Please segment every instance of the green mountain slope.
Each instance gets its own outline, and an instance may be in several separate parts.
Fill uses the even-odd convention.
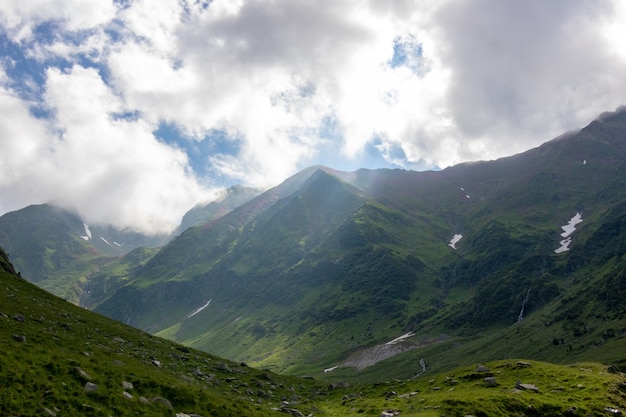
[[[224,190],[224,195],[220,198],[207,204],[197,206],[188,211],[184,216],[179,227],[174,234],[179,235],[190,227],[198,225],[221,217],[260,194],[261,190],[249,187],[238,186],[234,186]]]
[[[49,291],[78,304],[84,295],[84,286],[88,281],[91,274],[109,264],[116,258],[138,247],[162,245],[167,240],[166,236],[149,237],[138,233],[127,231],[118,231],[109,226],[87,225],[76,215],[68,211],[51,205],[44,204],[29,206],[23,209],[8,213],[0,217],[0,243],[10,254],[22,276]]]
[[[144,333],[65,302],[18,277],[4,251],[0,249],[0,347],[0,414],[4,416],[93,416],[124,415],[180,417],[189,416],[249,416],[308,415],[341,416],[354,414],[420,416],[461,415],[492,416],[531,415],[553,416],[572,415],[618,415],[626,406],[626,378],[616,368],[587,363],[565,366],[515,360],[501,361],[462,367],[439,375],[427,370],[422,377],[370,384],[322,383],[311,379],[279,375],[224,360]]]
[[[547,347],[537,351],[535,342],[516,341],[487,351],[483,360],[501,358],[512,345],[521,356],[566,361],[568,355],[561,355],[562,347],[584,340],[582,351],[595,352],[598,358],[620,360],[616,342],[592,346],[590,341],[606,332],[621,338],[625,324],[620,304],[608,308],[606,301],[613,286],[620,295],[624,248],[619,234],[621,211],[626,200],[626,111],[604,115],[580,131],[563,136],[527,152],[500,160],[460,165],[438,172],[416,172],[397,170],[360,170],[350,174],[314,166],[216,220],[187,230],[143,265],[124,276],[127,283],[96,308],[101,313],[177,341],[235,359],[282,371],[301,373],[319,372],[326,367],[351,364],[351,358],[405,334],[396,353],[434,343],[437,347],[449,342],[464,346],[479,336],[488,341],[502,332],[514,332],[527,323],[549,322],[568,333],[574,313],[580,317],[576,331],[567,337],[554,327],[548,332],[538,332]],[[567,250],[561,245],[563,228],[579,215],[582,220],[570,234]],[[606,318],[601,324],[587,325],[591,310]],[[452,350],[450,355],[461,355],[463,350]]]

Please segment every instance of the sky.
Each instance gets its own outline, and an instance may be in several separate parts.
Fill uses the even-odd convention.
[[[583,127],[603,112],[614,110],[626,102],[626,2],[618,0],[187,0],[5,0],[0,3],[0,215],[32,204],[53,203],[77,212],[87,221],[152,234],[173,231],[188,208],[220,197],[222,188],[237,184],[269,188],[308,166],[320,164],[347,171],[363,168],[441,169],[461,162],[492,159],[525,151],[565,132]]]

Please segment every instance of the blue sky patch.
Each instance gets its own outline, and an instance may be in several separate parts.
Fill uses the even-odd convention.
[[[393,44],[393,55],[392,59],[388,61],[388,65],[392,68],[406,67],[419,76],[423,76],[427,72],[427,68],[424,62],[423,49],[423,45],[412,35],[404,37],[395,37]]]

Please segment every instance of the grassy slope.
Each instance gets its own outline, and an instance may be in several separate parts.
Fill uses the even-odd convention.
[[[379,416],[382,411],[398,411],[404,416],[474,415],[478,416],[521,415],[561,416],[569,408],[576,407],[580,415],[606,416],[606,408],[624,408],[626,404],[626,384],[623,374],[608,374],[604,366],[593,364],[559,366],[536,362],[523,366],[512,360],[489,363],[490,372],[478,373],[475,365],[440,374],[430,372],[414,380],[397,379],[375,384],[322,384],[309,379],[282,376],[236,364],[149,335],[79,308],[44,292],[15,275],[3,252],[0,252],[0,350],[0,414],[4,416],[54,415],[73,416],[128,415],[173,416],[178,412],[205,416],[249,416],[280,415],[278,411],[328,416],[342,416],[356,414]],[[537,386],[540,392],[515,392],[516,380]],[[96,393],[88,393],[83,389],[89,380],[97,385]],[[488,376],[495,376],[498,385],[490,388],[483,380]],[[172,406],[165,405],[157,398],[166,399]],[[132,388],[124,387],[122,383],[132,383]]]

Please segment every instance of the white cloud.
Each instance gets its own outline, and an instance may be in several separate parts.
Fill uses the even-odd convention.
[[[115,16],[116,7],[113,1],[89,0],[6,0],[0,3],[0,24],[10,33],[12,38],[17,41],[28,41],[32,40],[34,28],[39,24],[52,21],[57,23],[67,30],[74,31],[89,29],[108,22]]]
[[[626,8],[620,1],[577,0],[494,2],[484,0],[383,2],[370,0],[314,1],[265,0],[161,1],[135,0],[122,6],[97,0],[15,2],[0,4],[0,23],[13,40],[20,40],[26,57],[36,57],[43,66],[51,66],[45,79],[43,103],[24,102],[25,93],[4,88],[3,105],[23,123],[31,119],[32,139],[19,139],[34,145],[18,153],[23,160],[56,166],[41,184],[75,181],[87,197],[68,192],[65,199],[97,217],[111,221],[113,204],[123,208],[124,225],[140,223],[140,198],[165,208],[161,221],[156,217],[147,223],[166,221],[202,192],[189,169],[185,154],[156,141],[152,133],[163,122],[176,127],[189,141],[216,140],[205,160],[218,175],[255,185],[272,185],[305,166],[331,160],[357,161],[374,148],[392,165],[420,169],[445,166],[467,160],[489,159],[524,150],[568,130],[582,126],[600,113],[624,103],[626,59],[623,46]],[[37,39],[32,29],[49,18],[59,23],[53,38]],[[50,121],[35,119],[27,111],[31,104],[46,105],[56,117]],[[116,198],[101,206],[88,204],[101,189]],[[5,118],[1,124],[10,137],[22,137],[19,128]],[[16,162],[16,176],[27,176],[28,170]],[[216,129],[226,134],[218,140],[210,136]],[[180,203],[166,202],[173,188],[181,192],[170,197]],[[53,57],[66,59],[63,71]],[[82,68],[86,60],[98,69]]]
[[[154,127],[142,120],[123,116],[126,110],[120,100],[104,83],[96,70],[75,66],[69,71],[47,70],[45,102],[55,113],[48,130],[43,122],[32,117],[26,104],[6,90],[2,96],[3,114],[12,116],[13,122],[9,123],[3,118],[2,133],[13,140],[2,142],[2,154],[12,156],[2,159],[2,170],[20,174],[13,178],[7,176],[0,186],[2,194],[19,203],[53,201],[62,206],[76,210],[89,222],[111,224],[119,228],[127,228],[148,233],[167,232],[176,227],[183,214],[197,202],[210,196],[210,192],[199,186],[188,170],[186,155],[159,142],[151,134]],[[4,211],[20,207],[1,207]]]

